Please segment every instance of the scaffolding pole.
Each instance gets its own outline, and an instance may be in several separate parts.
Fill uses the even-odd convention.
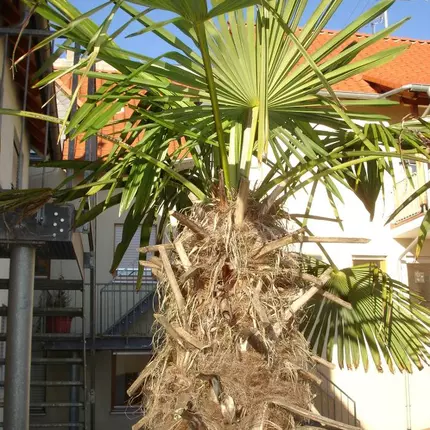
[[[30,394],[30,380],[31,358],[33,303],[35,260],[35,247],[23,245],[14,245],[11,251],[7,327],[5,382],[4,428],[10,430],[27,430],[29,426]]]

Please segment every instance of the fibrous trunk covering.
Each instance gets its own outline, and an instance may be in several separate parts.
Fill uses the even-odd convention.
[[[260,204],[250,201],[244,223],[235,223],[235,205],[222,208],[218,205],[195,205],[186,216],[176,215],[182,229],[173,246],[159,247],[160,256],[152,259],[150,265],[159,279],[158,287],[159,307],[155,316],[157,326],[153,361],[141,374],[128,393],[137,395],[142,389],[146,398],[145,415],[136,427],[151,429],[242,429],[246,430],[281,429],[295,429],[299,420],[272,399],[279,399],[309,411],[312,399],[309,372],[312,365],[307,343],[298,329],[298,322],[291,310],[292,303],[303,294],[303,288],[310,285],[302,279],[297,258],[284,247],[269,248],[268,243],[289,236],[284,220],[270,215],[262,216]]]

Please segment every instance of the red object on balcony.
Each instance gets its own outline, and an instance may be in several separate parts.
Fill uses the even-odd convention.
[[[51,317],[46,317],[46,332],[49,333],[70,333],[71,327],[71,325],[73,317],[65,316],[49,316]]]

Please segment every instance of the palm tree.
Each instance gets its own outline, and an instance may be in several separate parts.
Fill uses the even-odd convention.
[[[387,101],[338,100],[332,85],[390,60],[405,48],[399,47],[354,61],[360,52],[399,27],[402,21],[357,43],[348,43],[352,35],[388,9],[394,1],[382,1],[347,26],[321,48],[312,49],[316,38],[339,7],[342,0],[321,0],[303,25],[308,2],[301,0],[213,0],[210,8],[205,0],[111,0],[83,15],[66,0],[25,0],[30,7],[50,21],[55,33],[37,46],[36,50],[59,37],[66,39],[55,54],[74,48],[81,56],[77,65],[53,73],[38,83],[40,87],[70,72],[106,82],[73,114],[61,121],[68,138],[100,136],[104,126],[115,121],[114,114],[127,105],[134,110],[117,136],[102,136],[114,143],[109,156],[94,162],[43,163],[47,165],[76,169],[68,179],[80,182],[68,189],[63,182],[56,189],[18,190],[0,195],[1,210],[33,210],[51,199],[62,202],[80,199],[76,225],[88,222],[110,207],[118,205],[121,213],[128,211],[123,235],[111,268],[115,270],[138,227],[142,226],[141,267],[150,267],[158,280],[159,308],[155,317],[158,329],[154,340],[155,358],[129,390],[130,395],[146,392],[146,414],[135,428],[242,429],[293,428],[304,419],[328,420],[310,413],[312,369],[316,362],[331,361],[335,345],[339,366],[368,368],[370,356],[376,367],[411,371],[427,363],[430,315],[410,289],[371,265],[339,270],[325,251],[323,241],[340,242],[354,239],[314,237],[306,224],[309,218],[331,220],[310,214],[317,183],[324,187],[338,223],[337,206],[345,187],[361,199],[372,217],[386,174],[393,175],[392,158],[421,160],[428,156],[420,139],[428,133],[425,123],[386,126],[384,116],[366,113],[366,106],[384,105]],[[153,32],[173,49],[155,59],[119,48],[113,40],[133,23],[142,25],[131,37]],[[145,247],[153,222],[157,220],[160,238],[173,218],[179,226],[170,243]],[[307,212],[288,221],[283,205],[302,190],[308,190]],[[317,242],[329,263],[317,260],[297,251],[294,243]],[[154,23],[149,14],[154,7],[172,12],[172,19]],[[120,10],[130,17],[119,29],[109,33],[112,18]],[[119,72],[112,74],[95,71],[94,64],[102,59]],[[100,26],[91,21],[90,16],[104,8],[109,11]],[[88,207],[89,199],[105,190],[97,205]],[[1,114],[35,115],[2,109]],[[158,253],[146,262],[146,252]],[[182,143],[172,152],[173,141]],[[348,428],[332,422],[334,428]],[[359,120],[373,123],[361,126]]]

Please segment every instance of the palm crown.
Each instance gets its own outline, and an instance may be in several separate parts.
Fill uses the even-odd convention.
[[[77,187],[65,188],[64,183],[52,190],[22,190],[0,197],[3,210],[22,208],[32,196],[36,206],[52,198],[60,202],[82,199],[77,216],[77,225],[90,221],[110,206],[119,205],[120,212],[128,212],[122,241],[115,254],[112,270],[116,268],[138,227],[142,225],[142,244],[146,241],[155,218],[161,232],[168,221],[169,210],[188,208],[194,200],[235,199],[241,183],[248,186],[252,164],[258,165],[263,175],[252,190],[252,199],[263,204],[261,212],[270,213],[299,191],[310,185],[309,212],[315,183],[323,184],[337,219],[336,201],[343,201],[339,183],[357,194],[372,216],[386,173],[393,175],[392,158],[421,160],[428,156],[419,139],[426,132],[426,124],[418,122],[408,125],[383,125],[384,116],[366,113],[364,106],[390,104],[385,100],[339,100],[331,87],[338,82],[388,61],[403,50],[401,46],[356,60],[359,53],[400,26],[402,21],[355,44],[349,44],[350,37],[385,11],[394,0],[380,2],[340,32],[321,48],[313,49],[314,41],[341,4],[341,0],[322,0],[302,26],[307,1],[300,0],[213,0],[211,9],[205,0],[112,0],[82,15],[68,1],[48,0],[41,2],[25,1],[49,21],[56,32],[38,45],[37,49],[61,36],[66,41],[57,48],[56,57],[66,49],[76,49],[81,56],[78,64],[52,73],[37,84],[42,86],[70,73],[106,81],[72,116],[68,115],[61,122],[68,138],[100,136],[105,125],[114,121],[114,114],[127,105],[134,110],[117,136],[102,136],[113,141],[112,151],[104,159],[88,162],[44,163],[62,167],[73,167],[76,173],[66,181],[80,179]],[[427,358],[429,312],[414,301],[408,288],[372,267],[360,267],[341,271],[336,269],[327,285],[330,292],[349,301],[354,309],[347,310],[319,297],[310,308],[302,327],[319,354],[327,347],[330,358],[333,345],[337,343],[339,364],[351,367],[363,362],[367,368],[369,351],[377,367],[381,367],[382,355],[390,367],[411,370],[413,363],[420,368]],[[126,51],[115,44],[114,39],[135,22],[143,28],[131,36],[138,37],[151,31],[170,45],[172,50],[156,58]],[[303,257],[302,269],[318,277],[328,268],[327,264]],[[155,23],[148,15],[153,7],[173,12],[173,19]],[[113,17],[120,9],[128,14],[130,20],[113,32],[108,31]],[[93,67],[100,59],[111,65],[118,73],[102,73]],[[103,8],[109,11],[100,26],[92,22],[89,17]],[[98,204],[88,207],[88,198],[103,190],[107,192]],[[172,141],[182,141],[176,152],[171,150]],[[174,34],[165,27],[170,24],[176,28]],[[373,122],[363,126],[357,120]],[[306,221],[296,221],[306,229]],[[3,113],[18,114],[2,109]]]

